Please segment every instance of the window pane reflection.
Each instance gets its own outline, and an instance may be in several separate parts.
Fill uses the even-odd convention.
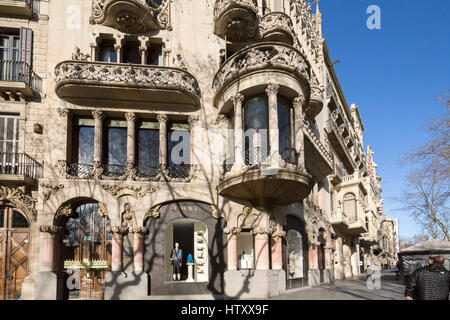
[[[303,278],[303,251],[302,236],[298,231],[294,230],[289,230],[287,234],[287,247],[286,245],[287,265],[288,279],[294,279]]]

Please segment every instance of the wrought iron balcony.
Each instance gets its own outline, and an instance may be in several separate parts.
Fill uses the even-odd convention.
[[[280,151],[280,155],[283,160],[287,163],[294,165],[297,165],[298,163],[298,155],[297,151],[293,148],[284,148],[284,149]]]
[[[4,153],[0,153],[0,181],[3,183],[8,182],[16,184],[26,183],[28,184],[32,184],[42,176],[42,165],[37,161],[28,155],[24,153],[6,153],[2,152]]]
[[[347,171],[351,173],[356,169],[356,164],[352,155],[351,154],[346,142],[341,133],[336,123],[332,118],[326,122],[325,131],[331,144],[339,157],[343,163]]]
[[[42,89],[42,79],[34,73],[26,62],[10,60],[0,60],[0,90],[3,96],[7,97],[11,100],[19,100],[25,97],[32,97],[35,91],[36,92],[40,93]]]
[[[260,36],[263,40],[268,41],[275,41],[282,42],[287,44],[292,45],[293,41],[293,32],[292,30],[293,26],[292,21],[290,17],[284,13],[280,12],[272,12],[265,15],[261,20],[259,27]]]
[[[67,171],[68,175],[72,177],[76,177],[82,179],[89,179],[93,177],[93,165],[81,163],[73,163],[69,165],[68,166]]]
[[[144,108],[155,107],[166,107],[180,111],[191,111],[198,110],[200,103],[200,88],[194,76],[185,70],[177,68],[148,65],[114,63],[83,61],[63,61],[55,67],[56,94],[61,98],[73,103],[84,105],[96,105],[101,104],[123,108],[138,107]]]
[[[257,0],[216,0],[214,8],[214,33],[223,39],[231,41],[242,42],[252,38],[256,35],[258,21],[257,14]]]
[[[39,2],[34,0],[0,0],[0,14],[4,15],[15,16],[19,16],[32,17],[33,13],[37,13],[39,8]]]
[[[170,29],[169,14],[169,7],[171,1],[167,0],[160,1],[148,0],[92,0],[92,12],[91,23],[114,28],[122,32],[130,34],[137,34],[148,33],[152,31],[164,29]]]

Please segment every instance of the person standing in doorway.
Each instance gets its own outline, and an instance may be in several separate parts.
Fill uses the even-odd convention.
[[[413,272],[406,287],[405,294],[407,300],[449,300],[450,282],[450,272],[444,266],[445,259],[441,256],[437,255],[432,255],[428,260],[428,265]]]
[[[171,261],[173,266],[173,278],[174,282],[176,280],[180,281],[181,279],[181,274],[182,256],[183,254],[181,249],[179,247],[179,243],[175,243],[175,247],[172,251],[171,257]]]

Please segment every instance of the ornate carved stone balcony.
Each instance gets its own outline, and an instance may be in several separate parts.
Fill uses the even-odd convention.
[[[92,0],[92,15],[91,22],[116,29],[122,32],[132,34],[138,34],[147,33],[155,30],[170,29],[169,20],[169,9],[170,1],[164,0],[159,7],[154,0]]]
[[[0,0],[0,14],[18,16],[32,17],[34,9],[35,5],[35,0]]]
[[[356,167],[356,164],[353,158],[348,149],[347,144],[341,134],[340,130],[333,119],[331,119],[326,122],[325,131],[331,144],[346,168],[347,172],[353,173]]]
[[[337,211],[333,211],[331,214],[331,224],[335,227],[337,227],[345,231],[348,227],[348,220],[347,215],[339,210]]]
[[[266,41],[276,41],[285,43],[291,45],[293,44],[293,37],[292,28],[293,26],[291,18],[287,15],[281,12],[272,12],[267,14],[263,17],[259,26],[260,37]]]
[[[231,41],[242,42],[254,37],[256,33],[258,21],[257,16],[257,0],[216,0],[214,10],[214,33],[221,38]]]
[[[59,97],[72,103],[84,105],[104,105],[128,108],[133,107],[159,107],[182,111],[191,111],[198,110],[200,101],[200,89],[194,76],[182,69],[147,65],[139,65],[82,61],[64,61],[55,66],[56,84],[56,92]]]
[[[309,93],[310,69],[310,65],[301,53],[291,46],[285,44],[274,42],[262,42],[257,44],[247,47],[231,56],[221,67],[216,74],[213,83],[213,88],[216,92],[214,104],[222,113],[226,113],[232,106],[231,98],[238,92],[249,93],[258,89],[258,87],[265,87],[270,83],[277,83],[280,87],[280,91],[284,96],[293,98],[303,94],[305,90]]]
[[[363,243],[370,245],[376,244],[377,242],[376,236],[371,234],[370,232],[365,232],[367,233],[363,233],[361,239],[360,237],[360,242]]]
[[[312,178],[303,168],[297,165],[297,156],[295,152],[281,152],[278,162],[263,155],[260,147],[246,150],[241,166],[236,163],[232,164],[228,161],[224,161],[224,175],[218,187],[218,191],[221,196],[249,201],[254,205],[258,207],[270,207],[274,205],[287,205],[305,198],[309,193],[311,189],[310,183]]]
[[[359,214],[355,217],[349,217],[348,222],[349,223],[348,228],[348,233],[354,235],[359,235],[368,231],[366,228],[365,222],[363,218]]]

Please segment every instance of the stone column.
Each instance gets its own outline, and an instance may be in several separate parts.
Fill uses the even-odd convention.
[[[294,112],[294,119],[295,141],[295,149],[297,153],[298,157],[298,167],[305,168],[304,142],[303,123],[303,105],[305,101],[303,94],[296,97],[293,102]]]
[[[102,160],[102,151],[103,129],[103,124],[104,116],[103,112],[99,111],[93,111],[92,114],[94,118],[94,126],[95,124],[94,133],[94,163],[101,164]]]
[[[269,84],[265,91],[268,97],[268,106],[269,128],[269,133],[270,153],[271,165],[276,167],[279,166],[279,136],[278,113],[278,109],[277,96],[279,89],[279,85]]]
[[[117,57],[117,61],[118,63],[122,63],[123,62],[122,55],[122,47],[124,40],[124,36],[121,34],[117,34],[114,34],[115,43],[114,47],[116,51]]]
[[[195,155],[195,140],[196,136],[195,132],[195,128],[200,118],[196,115],[192,115],[188,117],[189,128],[190,138],[190,164],[191,166],[195,164],[196,164]]]
[[[56,242],[60,233],[62,229],[60,226],[43,225],[39,227],[40,232],[43,233],[43,244],[41,266],[40,271],[44,272],[48,272],[55,271],[55,258],[56,254],[55,252]]]
[[[237,93],[232,99],[234,107],[234,163],[232,171],[240,171],[244,163],[243,142],[243,126],[242,109],[242,105],[244,100],[244,96],[240,93]]]
[[[144,238],[148,231],[148,228],[144,227],[133,227],[131,231],[134,235],[133,249],[133,253],[134,271],[137,272],[142,272],[144,269]]]
[[[164,114],[161,114],[157,116],[157,121],[158,119],[160,129],[159,130],[159,154],[160,164],[161,168],[166,168],[167,166],[168,161],[167,148],[167,128],[168,116]]]
[[[256,270],[269,270],[270,263],[269,258],[269,238],[268,236],[270,232],[270,228],[258,228],[253,230],[253,234],[255,235],[255,258]]]
[[[127,121],[127,166],[134,166],[135,164],[135,155],[136,147],[135,149],[136,134],[136,130],[135,126],[136,120],[137,119],[135,113],[127,113],[126,112],[125,117]]]
[[[114,272],[121,272],[123,268],[122,258],[123,252],[123,235],[127,233],[129,231],[128,227],[118,226],[114,226],[110,228],[110,232],[111,232],[113,236],[112,243],[112,262],[111,271]]]
[[[241,232],[241,228],[226,228],[224,229],[224,233],[228,234],[227,251],[227,267],[228,271],[237,270],[237,262],[238,258],[237,251],[237,235]]]
[[[282,231],[275,231],[272,235],[273,242],[272,247],[272,269],[275,270],[281,270],[282,268],[282,239],[286,236],[286,232]]]
[[[92,42],[91,44],[90,42],[91,54],[90,60],[92,61],[96,61],[97,53],[97,44],[96,42]]]

